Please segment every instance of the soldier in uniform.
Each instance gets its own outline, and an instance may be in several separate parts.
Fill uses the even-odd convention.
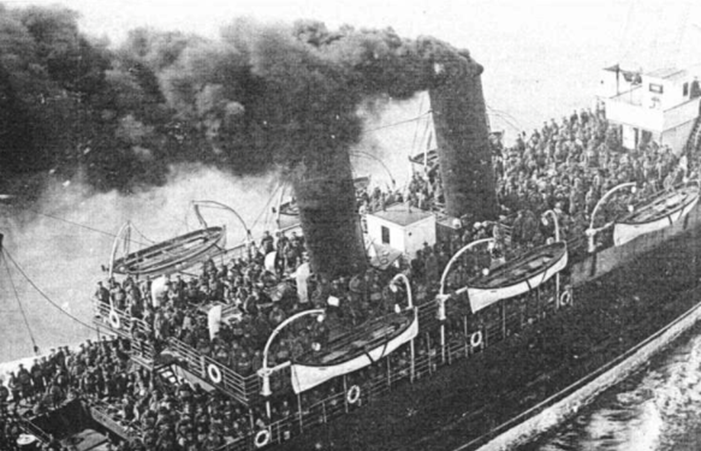
[[[10,393],[9,389],[5,386],[2,379],[0,379],[0,418],[4,418],[7,414],[8,410],[7,406]]]

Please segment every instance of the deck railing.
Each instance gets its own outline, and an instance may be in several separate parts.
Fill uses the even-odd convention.
[[[100,328],[102,328],[122,338],[129,339],[131,344],[131,355],[141,364],[151,365],[155,356],[155,351],[152,343],[150,339],[151,333],[149,326],[143,320],[136,318],[130,316],[127,312],[111,308],[109,304],[96,301],[94,303],[95,316],[94,323]]]
[[[249,405],[259,397],[260,387],[260,382],[257,374],[243,375],[238,373],[225,365],[210,357],[201,353],[189,345],[176,338],[169,338],[168,343],[168,348],[180,357],[183,368],[209,384],[223,391],[245,405]]]
[[[232,438],[219,451],[248,451],[287,441],[309,430],[323,425],[358,408],[376,401],[398,386],[428,377],[444,366],[451,365],[475,355],[555,312],[559,307],[552,292],[543,291],[540,295],[513,301],[508,307],[497,304],[492,310],[484,312],[479,320],[453,304],[448,321],[439,321],[437,317],[437,305],[435,301],[424,302],[417,306],[420,331],[414,342],[413,362],[409,342],[371,366],[329,381],[314,390],[297,395],[285,388],[278,392],[282,397],[297,398],[290,411],[280,414],[273,410],[264,427],[254,427],[255,422],[251,419],[251,429],[244,437]],[[169,350],[180,358],[180,364],[190,373],[248,406],[266,401],[260,394],[260,382],[257,374],[241,375],[214,359],[201,353],[182,341],[170,337],[167,344]],[[129,332],[132,328],[142,331],[144,321],[129,317],[126,313],[112,310],[109,305],[98,304],[97,309],[102,318],[109,318],[103,325],[119,335],[132,339],[132,349],[142,346],[152,349],[148,340],[135,340]],[[114,410],[99,402],[91,402],[90,411],[96,421],[128,440],[138,436],[140,432],[120,419]],[[446,337],[441,347],[441,328]],[[275,400],[270,398],[269,403],[275,405]]]
[[[372,366],[330,381],[314,390],[327,393],[322,399],[308,404],[307,393],[297,396],[297,409],[278,419],[273,418],[265,427],[252,430],[245,436],[222,447],[220,451],[234,451],[253,450],[277,443],[285,442],[306,431],[326,424],[338,417],[377,400],[396,387],[411,381],[412,363],[409,344],[405,344],[390,355],[382,359]],[[442,367],[457,363],[501,342],[506,338],[539,321],[565,306],[558,306],[553,294],[544,293],[541,299],[526,307],[527,300],[501,316],[495,314],[492,321],[478,323],[467,316],[449,326],[445,348],[441,347],[437,329],[421,327],[422,331],[415,341],[415,353],[413,362],[414,380],[428,377]],[[435,310],[432,303],[427,303],[419,312],[439,324],[435,317]]]

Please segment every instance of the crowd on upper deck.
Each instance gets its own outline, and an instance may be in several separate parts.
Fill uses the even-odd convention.
[[[70,399],[78,395],[95,395],[117,389],[123,385],[120,378],[124,376],[124,370],[129,359],[127,343],[122,340],[103,340],[96,342],[87,341],[81,344],[78,350],[72,351],[67,347],[52,349],[50,355],[35,359],[28,369],[21,363],[16,371],[10,372],[7,383],[8,395],[4,403],[7,407],[7,400],[11,400],[15,407],[19,407],[21,403],[31,407],[34,415],[40,415]]]
[[[48,413],[77,397],[88,401],[94,406],[100,407],[126,430],[135,432],[135,439],[130,442],[122,442],[116,446],[116,450],[143,451],[148,450],[173,451],[216,450],[227,441],[242,437],[254,427],[260,426],[264,413],[260,411],[249,412],[219,392],[209,393],[196,384],[184,382],[176,387],[167,386],[154,372],[130,363],[128,355],[128,342],[121,339],[82,343],[78,350],[72,351],[65,347],[52,351],[50,355],[36,359],[29,369],[20,364],[17,372],[11,372],[7,387],[0,382],[0,448],[7,451],[18,449],[17,439],[25,432],[22,426],[22,416],[36,417]],[[59,451],[65,449],[53,439],[44,449]],[[283,403],[275,407],[277,415],[287,405]]]
[[[559,121],[552,119],[528,135],[524,132],[518,135],[513,145],[506,147],[498,140],[492,140],[493,164],[500,214],[500,222],[507,227],[511,246],[519,246],[542,242],[544,234],[552,234],[552,225],[544,227],[540,226],[542,213],[550,209],[558,215],[562,235],[567,239],[584,236],[596,204],[607,191],[622,183],[635,182],[637,186],[635,193],[625,190],[605,203],[595,219],[597,227],[626,211],[629,204],[649,197],[660,190],[672,188],[691,176],[696,164],[684,154],[676,154],[667,146],[661,146],[643,136],[637,148],[630,150],[623,147],[619,128],[613,126],[606,120],[604,108],[598,105],[595,110],[585,109],[564,117]],[[415,172],[404,197],[415,207],[434,209],[443,202],[440,186],[440,172],[430,167],[425,173]],[[472,224],[469,217],[465,217],[463,244],[482,234],[483,223]],[[375,193],[374,197],[379,199],[391,197]]]
[[[156,293],[153,289],[154,280],[127,278],[99,283],[95,295],[98,302],[143,322],[144,328],[132,326],[133,337],[151,342],[158,352],[173,337],[246,377],[253,374],[262,366],[262,349],[272,330],[293,314],[315,307],[329,308],[326,321],[299,321],[290,332],[275,342],[270,353],[270,365],[323,350],[332,330],[349,329],[373,317],[393,312],[400,300],[387,283],[397,270],[387,273],[372,269],[358,275],[322,282],[309,278],[303,291],[292,281],[307,262],[303,236],[278,231],[274,235],[267,232],[241,255],[226,262],[209,260],[198,274],[171,276]],[[497,258],[540,243],[553,234],[552,224],[542,220],[544,212],[551,209],[557,216],[563,238],[583,237],[596,204],[606,192],[620,183],[635,182],[638,191],[612,198],[601,212],[601,223],[624,211],[631,202],[649,197],[657,191],[673,187],[691,175],[697,163],[652,142],[644,142],[635,150],[623,150],[618,129],[607,123],[603,109],[577,111],[559,121],[551,120],[529,134],[521,133],[509,148],[493,142],[493,163],[501,220],[472,223],[464,217],[461,232],[448,241],[424,247],[413,260],[398,268],[410,274],[415,290],[431,292],[451,256],[464,245],[478,238],[495,237]],[[123,340],[82,344],[77,352],[62,348],[11,375],[6,396],[0,380],[0,414],[7,419],[0,434],[0,445],[11,442],[17,429],[10,405],[28,404],[38,415],[77,395],[121,405],[120,418],[144,431],[143,442],[122,446],[122,450],[157,449],[217,449],[228,439],[240,437],[255,428],[265,415],[261,412],[247,413],[231,401],[185,383],[170,394],[157,387],[153,374],[142,371],[126,371],[128,357]],[[406,200],[414,207],[431,210],[443,204],[439,172],[434,169],[413,175],[406,191],[377,189],[358,192],[360,213],[381,210],[392,203]],[[227,318],[214,331],[208,326],[207,311],[213,303],[221,303]],[[460,286],[465,280],[457,280],[489,263],[474,261],[474,267],[453,272],[449,285]],[[284,403],[275,406],[281,415],[290,406]]]
[[[138,281],[128,276],[121,282],[115,279],[99,283],[95,296],[99,303],[125,313],[129,317],[141,320],[132,322],[132,333],[150,341],[157,351],[171,338],[177,339],[201,353],[209,356],[243,376],[251,375],[261,367],[263,348],[272,331],[287,318],[306,309],[328,307],[328,312],[324,321],[306,320],[295,322],[290,332],[275,342],[268,356],[273,362],[323,350],[331,330],[349,329],[370,318],[395,311],[396,295],[386,287],[390,274],[371,269],[354,277],[341,277],[326,283],[319,283],[313,278],[304,281],[306,297],[300,294],[299,280],[293,284],[293,275],[306,260],[302,239],[296,233],[289,240],[282,231],[274,239],[268,232],[243,255],[226,263],[209,260],[198,275],[178,275],[167,279],[158,291],[154,291],[155,280],[145,279]],[[222,320],[214,330],[210,327],[207,314],[214,302],[222,305]],[[275,263],[265,260],[275,249],[281,258]],[[326,303],[329,298],[336,299],[332,306]]]
[[[497,153],[494,159],[499,201],[507,214],[523,211],[522,217],[533,214],[537,217],[547,210],[553,210],[558,215],[564,237],[569,238],[582,235],[600,198],[612,188],[622,183],[633,182],[637,184],[635,199],[645,199],[661,189],[671,189],[689,175],[688,158],[675,154],[668,146],[660,146],[651,141],[641,143],[636,149],[628,150],[623,148],[618,128],[610,126],[601,107],[595,111],[585,110],[563,118],[559,123],[554,120],[544,123],[541,129],[535,130],[528,136],[524,133],[519,136],[514,146]],[[513,237],[516,242],[529,242],[537,232],[534,227],[523,226],[532,220],[513,223]],[[614,197],[606,204],[607,210],[600,215],[610,220],[632,200],[624,197]]]
[[[52,349],[50,355],[36,358],[29,367],[20,364],[17,370],[10,372],[6,386],[0,379],[0,416],[4,421],[4,431],[0,443],[6,442],[2,448],[10,450],[17,445],[16,440],[21,432],[20,419],[22,415],[41,416],[77,397],[109,397],[114,398],[128,389],[129,377],[126,370],[129,362],[128,343],[123,340],[103,340],[96,342],[89,341],[81,344],[77,350],[71,350],[67,347]],[[47,449],[56,450],[63,449],[56,443],[50,443]]]
[[[290,278],[306,260],[303,236],[293,232],[289,237],[279,230],[274,236],[267,232],[242,255],[228,263],[209,261],[200,274],[170,279],[157,299],[152,299],[151,280],[136,281],[128,277],[121,283],[113,279],[97,290],[100,300],[145,321],[150,337],[157,347],[172,336],[244,375],[252,374],[260,367],[263,347],[271,331],[288,317],[304,309],[324,306],[330,296],[340,300],[332,322],[309,321],[295,336],[279,340],[272,358],[298,357],[320,345],[328,338],[328,328],[341,324],[356,325],[370,317],[390,312],[396,300],[387,287],[388,277],[375,270],[350,278],[342,278],[326,283],[308,282],[308,294],[301,297]],[[493,140],[493,163],[501,214],[499,222],[463,223],[462,232],[449,241],[426,247],[406,266],[415,282],[425,286],[435,284],[449,259],[459,248],[478,238],[495,237],[497,258],[507,257],[525,247],[540,243],[553,234],[552,224],[541,220],[544,211],[552,210],[558,218],[560,233],[564,238],[583,237],[595,205],[604,193],[620,183],[635,182],[640,189],[611,199],[597,216],[608,218],[625,210],[629,203],[680,183],[689,173],[689,163],[666,147],[647,141],[632,151],[623,149],[618,129],[609,125],[601,108],[573,113],[559,121],[551,120],[528,135],[522,133],[508,149]],[[431,208],[442,203],[439,171],[432,170],[424,174],[416,173],[404,193],[397,190],[360,190],[358,198],[361,212],[375,211],[403,199],[418,207]],[[210,334],[206,316],[198,307],[215,301],[233,307],[234,321],[222,323],[217,334]],[[271,261],[265,258],[272,253],[278,255]]]

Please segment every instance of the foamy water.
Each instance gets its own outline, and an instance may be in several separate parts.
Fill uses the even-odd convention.
[[[653,450],[695,450],[701,445],[696,436],[701,427],[698,423],[698,413],[701,408],[701,338],[698,326],[693,335],[684,339],[662,355],[654,359],[648,367],[605,393],[574,420],[562,426],[542,443],[527,446],[528,450],[553,451],[580,450],[642,451]]]

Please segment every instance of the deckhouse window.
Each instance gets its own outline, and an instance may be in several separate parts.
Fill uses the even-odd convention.
[[[655,93],[662,94],[663,92],[663,85],[654,83],[650,83],[649,86],[649,91]]]
[[[381,239],[383,244],[389,244],[390,242],[390,229],[384,226],[381,226]]]

